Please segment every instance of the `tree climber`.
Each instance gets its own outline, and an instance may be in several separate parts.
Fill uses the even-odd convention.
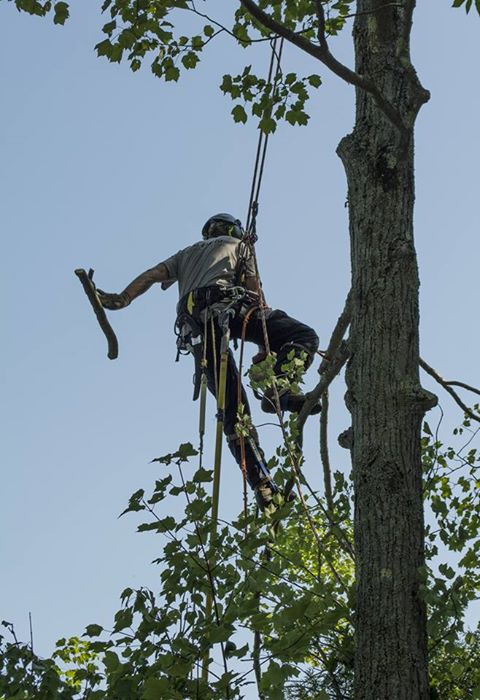
[[[202,240],[184,249],[138,276],[118,295],[97,290],[102,305],[109,310],[122,309],[150,288],[153,283],[161,283],[163,290],[177,282],[179,286],[179,301],[177,305],[178,350],[191,350],[196,358],[198,380],[198,359],[204,347],[208,388],[216,396],[216,368],[220,354],[223,315],[226,308],[230,310],[229,323],[231,338],[241,338],[245,315],[251,311],[244,329],[246,340],[257,344],[261,350],[264,343],[263,313],[265,318],[270,348],[277,355],[273,372],[279,377],[292,349],[294,357],[305,357],[305,370],[310,365],[318,346],[318,337],[314,330],[289,316],[283,311],[266,308],[260,311],[259,284],[250,247],[245,242],[241,222],[229,214],[221,213],[209,218],[202,230]],[[277,491],[265,462],[254,428],[245,442],[246,478],[255,495],[259,507],[264,509]],[[239,466],[242,461],[240,440],[236,433],[238,401],[238,371],[233,354],[229,350],[224,419],[224,431],[230,449]],[[286,389],[278,392],[281,411],[299,412],[305,400],[304,394],[295,394]],[[274,396],[267,391],[262,399],[261,408],[268,413],[276,413]],[[246,392],[241,385],[241,398],[245,414],[251,415]],[[312,413],[318,413],[320,409],[319,404],[313,408]]]

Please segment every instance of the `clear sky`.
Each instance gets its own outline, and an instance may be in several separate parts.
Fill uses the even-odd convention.
[[[59,637],[81,633],[87,623],[96,622],[108,627],[124,586],[156,585],[157,571],[148,563],[158,554],[159,542],[152,536],[135,534],[135,518],[116,519],[134,490],[153,483],[159,469],[148,461],[188,441],[197,442],[198,405],[191,402],[192,358],[176,363],[173,328],[176,291],[155,288],[124,311],[110,316],[120,341],[120,358],[108,361],[105,343],[73,270],[93,266],[99,287],[118,292],[138,273],[198,239],[205,219],[220,210],[245,217],[257,134],[254,123],[235,125],[229,115],[231,105],[218,89],[222,75],[255,60],[261,73],[268,61],[266,47],[256,49],[252,57],[220,37],[199,66],[175,84],[162,84],[146,69],[136,74],[97,58],[92,47],[101,39],[97,3],[73,3],[71,19],[64,28],[20,14],[6,1],[0,2],[0,64],[2,107],[0,114],[0,229],[2,233],[2,399],[1,618],[14,622],[21,637],[28,638],[28,612],[32,611],[37,652],[48,654]],[[445,376],[478,384],[479,232],[480,94],[478,88],[480,18],[450,8],[448,0],[419,0],[413,35],[413,57],[422,82],[433,94],[419,116],[416,140],[416,239],[421,274],[422,356]],[[268,301],[315,326],[325,347],[350,285],[345,175],[334,148],[353,123],[353,90],[296,50],[285,49],[284,69],[320,72],[325,82],[309,105],[312,117],[308,128],[281,127],[271,142],[259,219],[258,255]],[[348,454],[336,446],[336,436],[350,424],[341,400],[345,387],[338,381],[332,397],[331,441],[335,468],[348,469]],[[241,510],[241,476],[226,452],[221,509],[224,518]],[[322,488],[318,451],[318,423],[312,417],[306,429],[307,474],[315,488]],[[440,392],[446,428],[452,428],[462,417],[449,398]],[[342,59],[351,63],[350,31],[331,45]],[[267,454],[275,445],[275,428],[260,429]],[[214,429],[214,404],[209,402],[210,439]],[[315,368],[307,376],[308,387],[316,382]],[[257,405],[254,418],[263,422]],[[437,422],[438,411],[427,420]]]

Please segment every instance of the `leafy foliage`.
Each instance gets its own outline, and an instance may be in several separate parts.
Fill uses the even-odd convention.
[[[246,687],[254,682],[262,700],[350,697],[352,687],[354,583],[355,563],[352,542],[352,494],[350,481],[337,471],[332,509],[301,477],[294,419],[284,429],[284,442],[270,462],[281,494],[293,468],[301,487],[300,496],[293,504],[276,495],[277,509],[261,518],[252,509],[232,522],[221,522],[217,533],[211,527],[211,499],[205,486],[213,479],[211,471],[202,467],[185,476],[197,451],[187,442],[175,452],[156,459],[161,473],[147,497],[143,488],[133,494],[124,513],[140,513],[146,517],[137,530],[161,536],[163,545],[155,564],[159,566],[160,591],[125,588],[110,631],[91,623],[82,638],[61,639],[51,659],[41,659],[17,639],[10,623],[4,623],[12,638],[0,637],[0,700],[97,700],[133,700],[198,698],[205,700],[241,698]],[[479,596],[480,508],[478,494],[478,452],[470,446],[471,426],[467,419],[456,435],[469,438],[462,449],[446,448],[426,423],[424,439],[425,497],[430,512],[427,534],[427,567],[419,573],[429,614],[432,698],[480,698],[480,630],[466,630],[465,620],[469,604]],[[198,66],[207,46],[220,35],[227,35],[243,50],[261,41],[267,46],[274,36],[238,4],[228,27],[197,10],[193,0],[105,0],[101,9],[109,16],[96,52],[116,64],[126,59],[134,72],[147,60],[154,75],[170,83]],[[306,102],[322,80],[316,73],[306,76],[278,70],[272,82],[256,75],[249,64],[234,76],[224,74],[220,89],[234,101],[233,120],[242,123],[254,115],[265,134],[274,131],[279,121],[302,125],[308,122]],[[313,0],[260,0],[258,5],[285,28],[316,45],[319,23]],[[45,0],[15,0],[17,10],[40,16],[51,14],[55,24],[64,24],[70,15],[68,3]],[[326,5],[326,34],[332,37],[342,30],[355,2],[340,0]],[[271,358],[249,376],[257,391],[270,388],[273,374]],[[180,497],[185,501],[182,515],[165,514],[169,502]],[[200,673],[207,657],[213,658],[209,680]],[[474,0],[454,0],[453,5],[470,11]],[[295,387],[302,369],[300,364],[286,381]],[[446,555],[457,558],[455,568],[446,562]],[[208,611],[207,596],[213,598],[213,615]],[[239,431],[248,432],[249,426],[241,419]],[[474,2],[480,13],[480,0]]]
[[[198,10],[194,0],[104,0],[101,9],[110,16],[102,29],[104,37],[95,47],[98,55],[116,64],[125,59],[135,73],[148,58],[152,74],[168,82],[178,82],[182,73],[197,67],[207,46],[221,35],[226,35],[239,47],[247,49],[259,43],[264,43],[269,51],[271,43],[275,54],[280,50],[271,42],[278,36],[250,15],[239,1],[229,23],[225,24],[208,15],[208,3]],[[270,81],[255,74],[250,63],[235,75],[224,75],[219,88],[235,102],[231,112],[235,122],[246,123],[249,113],[258,120],[258,127],[265,133],[274,132],[279,121],[302,126],[308,124],[309,116],[305,108],[312,90],[321,86],[321,77],[315,73],[302,77],[293,72],[284,73],[280,66]],[[257,6],[280,25],[283,31],[291,32],[301,37],[312,46],[318,46],[319,19],[314,0],[260,0]],[[334,2],[323,2],[325,15],[325,36],[334,38],[344,27],[348,18],[354,16],[355,0],[338,0]],[[14,0],[18,10],[43,17],[53,11],[53,22],[63,25],[69,16],[69,4],[63,1],[53,3],[49,0]],[[469,13],[474,0],[454,0],[453,7],[464,6]],[[475,6],[480,14],[480,0],[475,0]]]
[[[239,0],[228,25],[208,15],[208,2],[199,11],[194,0],[103,0],[102,12],[109,12],[109,21],[104,24],[102,30],[104,37],[95,47],[98,55],[116,64],[126,59],[134,72],[139,70],[147,57],[153,74],[167,82],[178,81],[183,71],[195,69],[200,62],[205,48],[221,35],[228,35],[237,46],[247,49],[260,42],[272,45],[273,55],[280,52],[273,42],[279,36],[299,36],[312,47],[319,46],[319,32],[322,28],[326,37],[335,37],[344,27],[348,18],[354,16],[356,2],[352,0],[322,1],[324,16],[320,21],[315,0],[259,0],[257,6],[277,23],[279,34],[274,33],[251,15]],[[306,76],[299,76],[293,72],[284,73],[279,64],[270,81],[252,72],[252,65],[245,66],[236,76],[224,75],[220,87],[235,103],[231,112],[235,122],[244,123],[248,120],[248,112],[257,119],[260,130],[267,134],[275,131],[278,123],[283,120],[292,125],[306,125],[310,119],[305,107],[312,91],[321,85],[321,77],[316,73]],[[62,0],[53,4],[51,0],[14,0],[17,10],[44,17],[53,10],[53,22],[63,25],[69,16],[69,5]],[[464,6],[467,14],[475,1],[475,6],[480,15],[480,0],[453,0],[453,7]]]
[[[83,639],[60,640],[52,659],[42,660],[17,640],[0,642],[0,700],[66,699],[146,700],[150,698],[219,700],[243,698],[249,684],[257,683],[258,697],[267,700],[330,699],[351,696],[353,669],[354,554],[352,544],[352,483],[340,472],[334,473],[334,507],[329,512],[325,500],[302,479],[302,497],[289,504],[276,495],[277,509],[258,517],[253,508],[232,522],[220,521],[217,534],[211,533],[211,499],[206,490],[213,474],[208,468],[191,469],[198,451],[188,442],[175,452],[156,459],[161,473],[149,494],[140,488],[130,499],[125,513],[139,513],[144,516],[137,530],[162,536],[163,546],[158,558],[160,591],[126,588],[121,595],[122,604],[109,631],[96,624],[88,625]],[[427,567],[420,574],[428,608],[432,698],[480,698],[480,629],[470,631],[465,625],[469,603],[479,596],[480,506],[478,492],[480,462],[469,419],[455,432],[463,447],[446,447],[425,422],[423,442],[426,504],[428,508]],[[287,426],[287,442],[277,449],[275,479],[281,492],[291,473],[294,419]],[[181,517],[168,512],[168,504],[180,498],[185,502]],[[200,672],[207,654],[211,660],[209,681]],[[213,597],[213,615],[209,615],[206,601],[209,594]],[[455,568],[445,561],[447,554],[458,558]]]
[[[468,14],[474,2],[477,10],[480,15],[480,0],[453,0],[453,4],[452,6],[456,8],[463,6],[464,6],[467,14]]]
[[[264,41],[266,52],[270,53],[270,43],[274,35],[250,16],[240,3],[232,14],[230,26],[225,25],[196,8],[194,0],[103,0],[102,11],[109,14],[109,20],[102,28],[104,38],[96,44],[97,54],[116,64],[125,59],[135,73],[148,58],[152,74],[167,82],[178,81],[183,71],[196,69],[207,46],[221,35],[228,35],[236,45],[246,49]],[[311,90],[320,87],[321,77],[314,73],[304,77],[292,72],[284,73],[280,68],[271,81],[254,74],[249,64],[235,76],[224,74],[220,88],[235,101],[231,114],[236,122],[245,123],[249,113],[258,120],[259,128],[266,133],[274,132],[278,122],[284,120],[291,125],[307,125],[309,117],[305,109]],[[274,3],[260,2],[260,6],[285,26],[312,42],[316,42],[318,23],[314,3],[310,0],[295,3],[286,0]],[[58,2],[54,5],[48,0],[14,0],[18,10],[42,16],[53,10],[55,23],[63,24],[69,16],[68,3]],[[327,30],[330,35],[336,35],[345,24],[345,19],[353,0],[342,0],[329,6]]]

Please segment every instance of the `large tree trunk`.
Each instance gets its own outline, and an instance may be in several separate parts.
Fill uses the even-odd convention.
[[[420,442],[421,417],[436,400],[421,388],[419,381],[419,346],[418,275],[412,227],[414,195],[412,126],[421,105],[429,95],[422,89],[411,66],[408,49],[412,3],[402,0],[404,8],[388,7],[388,0],[358,0],[354,32],[357,72],[371,78],[407,127],[403,131],[382,113],[371,96],[358,89],[355,131],[340,143],[338,151],[346,169],[349,193],[352,278],[351,358],[347,371],[347,404],[352,415],[353,440],[352,451],[355,492],[355,542],[357,561],[357,583],[355,700],[425,700],[429,697],[428,686],[425,606],[419,593],[419,569],[424,562],[423,542],[424,536]]]

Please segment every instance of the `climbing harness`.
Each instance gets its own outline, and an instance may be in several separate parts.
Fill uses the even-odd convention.
[[[90,268],[88,273],[83,268],[75,269],[75,273],[79,279],[88,298],[91,304],[99,324],[107,339],[108,345],[108,358],[112,360],[118,358],[118,342],[115,334],[108,320],[104,309],[99,298],[95,285],[93,281],[94,270]]]

